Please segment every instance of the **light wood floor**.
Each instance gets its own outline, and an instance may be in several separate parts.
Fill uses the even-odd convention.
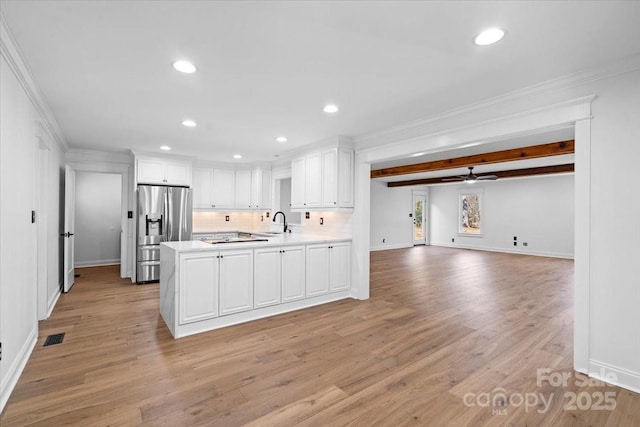
[[[573,261],[431,247],[371,253],[371,298],[366,301],[347,300],[174,341],[158,313],[158,285],[134,286],[118,277],[118,267],[82,269],[73,290],[61,297],[50,319],[40,323],[41,338],[0,420],[2,427],[16,426],[101,425],[231,426],[249,424],[257,426],[318,425],[398,426],[407,425],[562,425],[627,426],[640,425],[640,395],[612,386],[578,386],[572,370],[573,286]],[[615,410],[564,410],[566,392],[583,393],[582,404],[599,393],[614,392]],[[571,376],[566,386],[536,385],[537,368]],[[533,392],[551,402],[545,414],[543,402],[526,409],[519,396],[532,400]],[[46,335],[65,331],[64,343],[43,348]],[[488,397],[498,406],[482,407]],[[499,399],[502,390],[509,400]],[[491,414],[503,410],[507,415]]]

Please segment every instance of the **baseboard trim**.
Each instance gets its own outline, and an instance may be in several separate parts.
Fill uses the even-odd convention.
[[[378,251],[396,249],[409,248],[413,246],[412,244],[396,244],[394,245],[388,245],[371,247],[369,251]]]
[[[77,262],[74,264],[74,268],[96,267],[101,266],[120,265],[120,259],[113,259],[109,260],[103,260],[91,261]]]
[[[621,387],[636,393],[640,393],[640,373],[635,372],[622,368],[618,367],[602,362],[591,359],[589,361],[589,370],[588,375],[593,378],[604,381],[604,382]]]
[[[22,347],[17,357],[7,371],[7,375],[2,378],[0,382],[0,414],[1,414],[24,369],[35,346],[37,341],[37,322],[36,325],[36,329],[32,330]]]
[[[49,298],[48,305],[48,309],[47,313],[46,318],[50,317],[55,306],[62,292],[63,283],[61,282],[58,284],[60,285],[55,293]]]
[[[539,251],[511,250],[503,248],[484,247],[472,245],[464,245],[444,243],[433,243],[432,241],[431,246],[448,247],[448,248],[476,250],[494,252],[507,253],[512,254],[527,255],[547,257],[567,259],[574,259],[574,255],[561,253]]]

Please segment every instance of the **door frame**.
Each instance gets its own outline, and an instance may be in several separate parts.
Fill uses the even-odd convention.
[[[126,164],[111,162],[88,160],[69,160],[65,163],[71,166],[78,172],[89,172],[119,174],[121,175],[121,247],[120,277],[124,278],[128,277],[133,278],[133,273],[135,270],[135,258],[132,256],[135,252],[135,242],[133,234],[135,228],[133,219],[128,219],[128,210],[134,211],[129,207],[133,205],[133,183],[130,183],[131,171],[132,164]]]
[[[412,190],[412,194],[411,201],[412,204],[411,209],[412,215],[415,214],[415,207],[416,199],[421,198],[424,200],[423,211],[423,230],[424,238],[421,240],[416,240],[414,232],[415,232],[414,224],[415,222],[415,217],[412,216],[411,226],[412,246],[421,245],[430,245],[429,220],[429,212],[428,193],[428,189],[421,189],[419,190]]]

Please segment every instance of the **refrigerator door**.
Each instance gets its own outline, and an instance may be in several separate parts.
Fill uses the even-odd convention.
[[[167,192],[167,206],[168,214],[167,241],[176,241],[191,240],[192,236],[192,210],[191,189],[179,187],[168,187]]]
[[[158,244],[163,241],[166,241],[167,229],[169,219],[167,215],[166,205],[167,195],[167,187],[140,185],[138,189],[138,245],[147,245]]]

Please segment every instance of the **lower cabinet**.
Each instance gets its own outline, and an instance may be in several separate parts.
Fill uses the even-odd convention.
[[[191,252],[180,254],[178,278],[179,282],[178,323],[182,325],[222,316],[285,303],[325,294],[350,289],[350,242],[340,242],[336,243],[230,250],[211,252]]]
[[[305,278],[304,270],[305,260],[305,246],[287,246],[273,248],[255,249],[254,254],[254,307],[259,308],[297,300],[305,298]]]
[[[253,249],[214,252],[180,254],[179,313],[179,324],[191,323],[229,314],[251,310],[253,306]]]
[[[251,310],[253,307],[253,249],[243,250],[221,251],[219,256],[220,268],[220,316]]]
[[[219,263],[218,253],[189,253],[180,255],[179,268],[179,315],[178,324],[184,324],[218,317]]]
[[[350,242],[340,242],[336,243],[307,245],[306,250],[306,296],[311,297],[324,294],[348,289],[350,286]]]

